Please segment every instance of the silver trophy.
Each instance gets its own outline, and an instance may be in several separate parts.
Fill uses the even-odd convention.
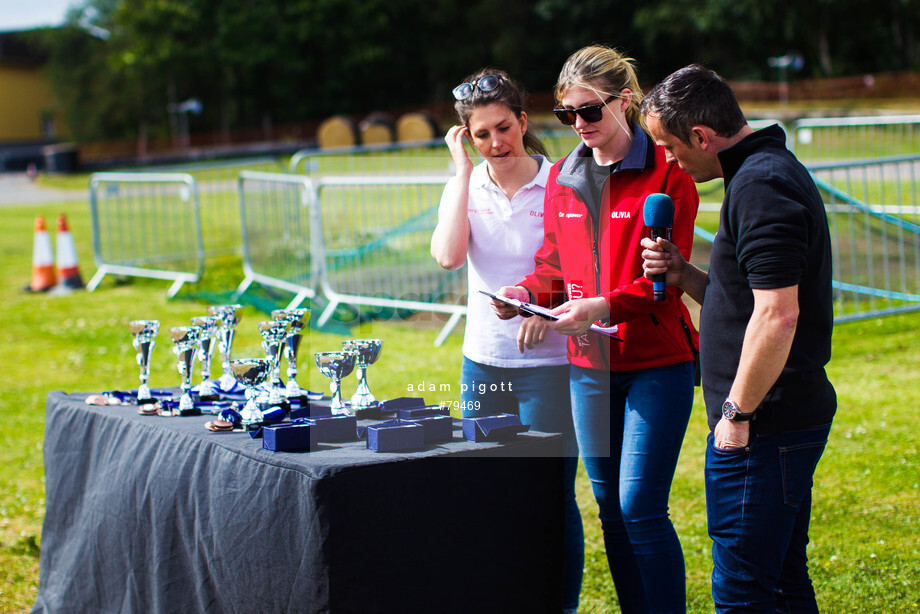
[[[245,405],[240,412],[242,425],[245,430],[252,430],[263,422],[263,415],[257,401],[258,393],[257,387],[264,383],[269,376],[271,369],[271,360],[267,358],[245,358],[230,360],[230,371],[237,381],[245,387],[246,401]]]
[[[230,368],[231,353],[235,329],[242,316],[242,306],[238,304],[212,306],[208,307],[208,315],[220,317],[220,322],[218,326],[218,345],[222,355],[222,374],[219,380],[220,387],[225,391],[231,391],[236,381]]]
[[[191,414],[195,408],[190,395],[193,367],[198,348],[198,344],[202,331],[200,327],[194,326],[183,326],[170,328],[170,336],[174,344],[173,350],[178,359],[178,370],[181,376],[181,395],[178,408],[178,415]],[[162,415],[177,415],[170,412],[164,411]]]
[[[218,328],[221,319],[217,316],[197,316],[191,319],[191,325],[201,327],[201,332],[198,343],[198,352],[197,356],[200,363],[202,380],[199,386],[199,397],[204,398],[216,398],[219,392],[215,382],[211,378],[211,359]]]
[[[287,363],[287,376],[288,380],[285,393],[288,398],[300,397],[304,393],[296,379],[298,373],[297,364],[297,359],[302,336],[302,330],[310,319],[311,311],[305,308],[296,309],[281,309],[272,311],[271,315],[274,320],[285,321],[289,324],[288,332],[284,347],[284,352]]]
[[[319,352],[314,355],[316,364],[321,373],[332,380],[331,387],[333,394],[331,405],[331,412],[335,415],[353,415],[346,406],[341,396],[341,380],[353,371],[357,356],[354,351],[341,351]]]
[[[156,320],[135,320],[129,322],[129,328],[133,338],[132,342],[137,353],[136,357],[140,372],[140,384],[137,394],[137,399],[139,404],[152,401],[152,396],[148,384],[150,369],[150,361],[152,350],[155,345],[154,337],[158,334],[160,322]]]
[[[277,405],[282,402],[282,391],[284,391],[284,385],[280,377],[280,368],[281,346],[287,334],[288,326],[286,321],[272,320],[258,322],[258,328],[263,340],[262,346],[267,356],[271,362],[268,404]]]
[[[377,406],[377,401],[368,386],[366,377],[367,367],[377,361],[382,345],[382,341],[378,339],[365,339],[361,340],[347,340],[342,342],[343,350],[356,352],[356,358],[357,376],[359,381],[357,389],[351,399],[351,410],[366,409]]]

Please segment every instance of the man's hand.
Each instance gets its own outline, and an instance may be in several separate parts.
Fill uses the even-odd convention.
[[[714,431],[714,443],[716,447],[723,449],[742,448],[748,445],[750,433],[750,421],[738,422],[727,420],[723,417],[717,424]]]
[[[644,276],[649,279],[658,274],[666,274],[666,285],[680,285],[681,278],[686,262],[676,245],[661,237],[656,242],[647,237],[642,239],[640,243],[644,249],[642,252]]]

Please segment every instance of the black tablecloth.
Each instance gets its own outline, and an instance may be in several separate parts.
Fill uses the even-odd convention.
[[[309,453],[270,452],[246,433],[211,433],[202,427],[210,417],[141,417],[133,406],[88,406],[84,395],[53,392],[48,396],[45,435],[46,512],[41,543],[40,584],[33,612],[312,612],[401,613],[558,612],[561,608],[562,543],[562,479],[560,436],[525,432],[506,444],[466,442],[457,431],[455,440],[412,453],[378,453],[366,449],[364,441],[325,445]]]

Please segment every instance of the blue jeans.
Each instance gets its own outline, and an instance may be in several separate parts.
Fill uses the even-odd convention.
[[[474,362],[464,357],[461,370],[462,417],[474,417],[503,413],[518,413],[523,424],[530,424],[535,431],[563,434],[564,466],[563,502],[564,506],[564,608],[575,608],[578,604],[584,564],[584,538],[582,521],[575,494],[575,479],[577,471],[578,453],[572,421],[569,386],[569,365],[541,367],[511,368],[493,367]]]
[[[713,542],[712,594],[717,612],[726,613],[753,612],[818,613],[815,595],[808,573],[806,549],[811,508],[811,491],[815,469],[825,448],[831,423],[816,427],[767,435],[754,435],[746,448],[724,450],[714,446],[712,433],[707,440],[705,479],[709,534]]]
[[[670,366],[629,372],[610,372],[573,366],[571,375],[573,412],[579,449],[597,501],[608,561],[622,612],[684,612],[686,608],[685,568],[681,546],[669,517],[668,502],[671,484],[691,411],[693,398],[693,363],[687,362]]]

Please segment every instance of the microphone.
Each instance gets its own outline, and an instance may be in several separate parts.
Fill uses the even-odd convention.
[[[644,222],[650,231],[650,238],[656,241],[660,237],[671,240],[674,212],[674,206],[671,197],[662,193],[651,193],[646,198],[643,210]],[[661,302],[666,300],[666,292],[665,273],[652,276],[654,301]]]

